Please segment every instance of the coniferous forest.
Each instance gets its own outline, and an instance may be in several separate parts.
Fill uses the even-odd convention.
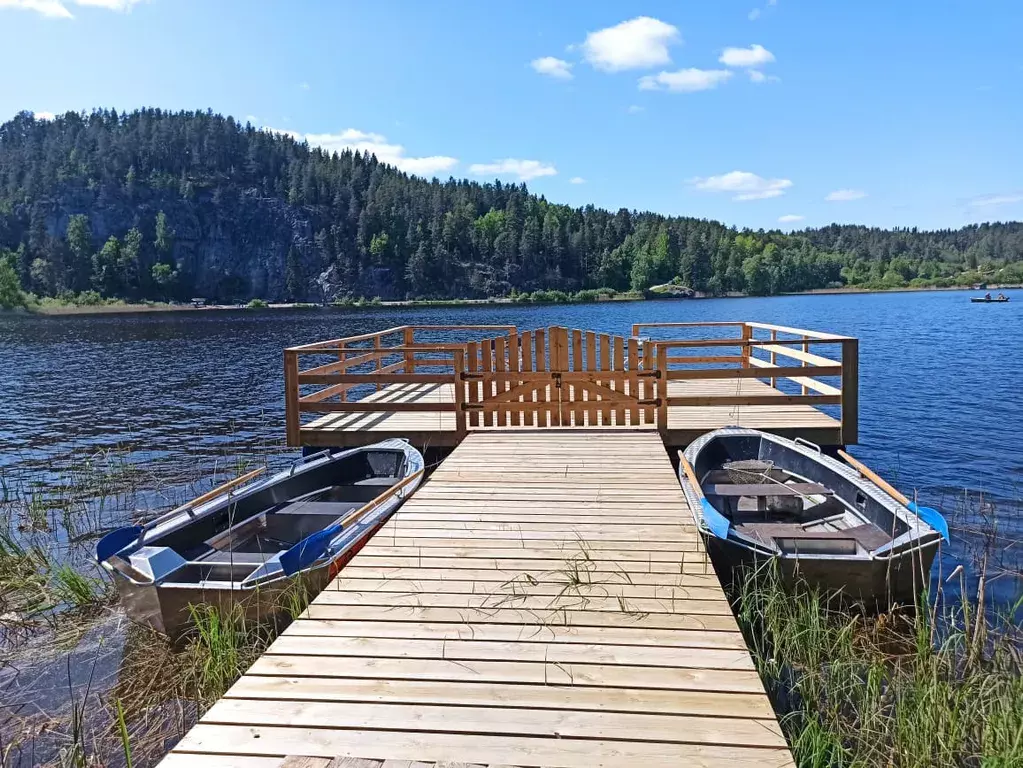
[[[419,179],[357,152],[333,154],[213,113],[144,109],[128,113],[103,110],[39,121],[26,111],[0,126],[0,294],[21,291],[39,296],[177,300],[198,296],[214,301],[330,301],[354,298],[481,298],[545,292],[643,291],[669,282],[708,294],[734,293],[769,294],[848,285],[881,288],[1023,282],[1023,223],[999,223],[936,231],[837,225],[797,232],[738,230],[713,221],[621,209],[571,208],[530,193],[524,185]]]

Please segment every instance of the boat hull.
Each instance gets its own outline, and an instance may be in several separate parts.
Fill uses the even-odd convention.
[[[707,537],[706,544],[712,561],[726,588],[733,590],[744,569],[764,567],[770,564],[776,566],[783,586],[787,591],[794,591],[798,588],[808,588],[842,603],[858,603],[871,610],[885,610],[894,605],[908,606],[918,604],[929,582],[929,575],[938,547],[937,543],[887,560],[848,561],[840,563],[834,560],[805,560],[759,553],[713,537]]]

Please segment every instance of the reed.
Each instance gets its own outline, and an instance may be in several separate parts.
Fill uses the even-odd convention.
[[[782,725],[799,766],[888,766],[895,768],[1023,765],[1023,634],[1012,616],[1023,606],[1023,599],[998,611],[984,609],[981,598],[972,603],[965,591],[947,601],[939,588],[933,603],[912,611],[894,611],[873,615],[843,610],[832,597],[803,585],[787,594],[775,569],[767,565],[746,572],[738,579],[734,598],[737,617],[758,669],[781,717]]]

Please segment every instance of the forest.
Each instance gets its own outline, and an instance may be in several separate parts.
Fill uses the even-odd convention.
[[[0,126],[0,302],[11,305],[19,294],[75,301],[105,299],[178,301],[200,296],[212,301],[342,301],[354,298],[433,299],[637,291],[671,283],[705,294],[744,293],[762,295],[844,286],[892,288],[1023,282],[1023,223],[992,223],[938,231],[835,225],[792,233],[731,228],[715,221],[638,211],[564,206],[529,192],[525,185],[414,177],[357,152],[332,153],[209,111],[170,111],[148,108],[124,113],[104,109],[41,120],[26,111]]]

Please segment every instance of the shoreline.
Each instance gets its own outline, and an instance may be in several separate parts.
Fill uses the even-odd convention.
[[[688,297],[676,297],[668,294],[648,296],[623,295],[593,300],[558,302],[520,302],[508,297],[480,299],[418,300],[399,300],[345,304],[318,304],[299,302],[268,303],[265,307],[250,307],[246,304],[212,304],[200,306],[157,303],[93,305],[70,305],[0,310],[0,314],[20,314],[50,316],[99,315],[243,310],[254,312],[273,310],[341,310],[385,307],[396,308],[483,306],[511,305],[516,306],[563,304],[569,305],[664,300],[680,301],[713,299],[764,298],[740,293],[731,293],[717,296],[703,295]],[[774,296],[796,296],[936,292],[966,292],[977,289],[962,286],[948,287],[904,287],[884,289],[847,286],[839,288],[824,288],[774,294]],[[991,285],[983,291],[1016,290],[1023,288],[1023,284]]]

